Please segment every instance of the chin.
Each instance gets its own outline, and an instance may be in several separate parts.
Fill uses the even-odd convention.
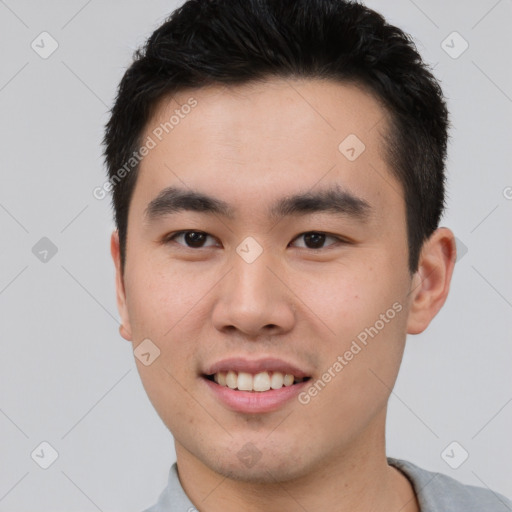
[[[268,445],[259,450],[251,443],[243,443],[238,450],[231,449],[202,458],[203,463],[218,474],[233,480],[257,484],[269,484],[289,481],[303,476],[308,473],[308,466],[305,462],[303,453],[299,450],[290,446],[289,447]]]
[[[237,461],[233,461],[219,464],[219,461],[215,461],[215,466],[211,468],[217,473],[227,478],[237,481],[256,484],[270,484],[289,481],[297,478],[303,475],[302,469],[295,466],[292,467],[289,460],[286,465],[270,464],[265,464],[262,460],[252,467],[245,467]]]

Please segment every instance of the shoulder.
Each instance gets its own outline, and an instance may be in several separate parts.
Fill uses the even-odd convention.
[[[172,465],[169,471],[167,485],[161,493],[156,503],[142,512],[168,512],[172,511],[181,512],[199,512],[192,504],[185,492],[180,482],[178,471],[177,464],[175,461]]]
[[[425,470],[408,461],[388,457],[388,463],[401,471],[411,482],[417,495],[420,506],[422,512],[512,512],[512,501],[500,494],[486,488],[464,484],[444,474]]]

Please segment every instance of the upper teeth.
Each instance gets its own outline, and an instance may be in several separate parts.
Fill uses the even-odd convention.
[[[246,372],[241,372],[229,371],[227,372],[219,372],[214,375],[214,379],[217,384],[231,388],[246,391],[266,391],[270,389],[279,389],[283,386],[290,386],[295,382],[300,382],[304,379],[295,377],[290,374],[284,374],[280,372],[261,372],[254,375]]]

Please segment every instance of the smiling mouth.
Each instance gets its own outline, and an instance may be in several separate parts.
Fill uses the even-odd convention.
[[[289,387],[302,382],[308,381],[311,377],[297,377],[291,374],[287,374],[276,371],[265,371],[254,374],[244,372],[228,371],[207,375],[203,375],[204,378],[216,383],[220,386],[229,388],[236,391],[262,392],[279,389],[283,387]]]

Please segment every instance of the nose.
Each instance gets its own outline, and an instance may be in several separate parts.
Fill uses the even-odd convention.
[[[237,254],[234,255],[232,268],[222,280],[216,288],[217,295],[212,315],[213,324],[217,329],[226,333],[236,331],[244,335],[244,338],[259,338],[263,336],[282,334],[291,330],[295,321],[294,295],[287,284],[286,276],[282,267],[264,251],[255,261],[248,263]]]

